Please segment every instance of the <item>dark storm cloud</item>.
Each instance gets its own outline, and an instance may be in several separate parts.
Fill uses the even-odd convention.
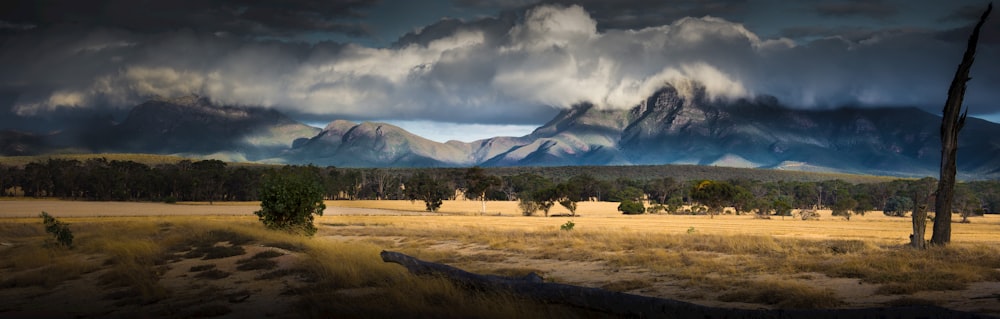
[[[748,9],[748,0],[674,0],[670,1],[656,0],[628,0],[612,1],[590,0],[454,0],[459,5],[465,6],[498,8],[502,10],[521,9],[532,6],[549,5],[560,5],[564,6],[577,5],[583,7],[598,24],[599,29],[638,29],[668,24],[678,19],[686,17],[701,17],[709,15],[719,17],[725,17],[738,14]]]
[[[361,17],[360,11],[377,0],[333,0],[250,1],[230,0],[159,1],[110,0],[94,1],[60,0],[8,0],[0,2],[0,20],[15,26],[36,26],[41,28],[66,24],[84,27],[102,27],[127,30],[140,33],[154,33],[188,29],[204,32],[223,32],[239,36],[287,36],[303,32],[334,32],[358,35],[367,33],[366,26],[343,19]]]
[[[885,19],[895,15],[899,12],[899,8],[895,5],[882,0],[849,0],[845,1],[817,3],[815,7],[816,11],[821,15],[839,17],[862,16],[877,19]]]
[[[965,23],[978,21],[982,14],[984,9],[982,5],[978,4],[971,4],[967,5],[964,5],[956,9],[952,12],[938,19],[938,22],[944,22],[957,21]]]
[[[762,36],[743,24],[718,16],[746,14],[753,3],[738,1],[676,1],[669,4],[634,0],[617,5],[586,1],[585,6],[553,4],[491,3],[495,6],[525,6],[484,17],[441,19],[403,35],[387,49],[348,43],[282,41],[266,34],[305,32],[319,22],[292,21],[306,5],[300,4],[287,15],[255,16],[249,6],[232,13],[261,26],[261,32],[235,27],[218,34],[219,26],[241,25],[239,18],[192,28],[179,27],[131,28],[121,22],[85,27],[43,19],[2,20],[14,25],[39,25],[0,35],[0,103],[11,115],[39,118],[69,111],[126,109],[152,96],[204,95],[222,103],[273,107],[304,117],[366,119],[404,119],[459,123],[538,124],[549,119],[554,108],[563,108],[585,101],[603,108],[629,108],[667,83],[689,90],[694,80],[704,85],[713,98],[728,99],[770,94],[792,107],[881,106],[918,106],[937,113],[969,33],[967,27],[933,28],[929,26],[806,26],[784,29],[784,37]],[[999,111],[996,89],[1000,82],[1000,47],[995,19],[986,26],[966,101],[974,115]],[[350,2],[351,6],[326,17],[335,22],[360,14],[363,2]]]

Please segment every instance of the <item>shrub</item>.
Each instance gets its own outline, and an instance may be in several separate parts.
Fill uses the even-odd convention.
[[[60,221],[43,211],[39,216],[42,217],[46,232],[52,234],[58,244],[68,248],[72,248],[73,239],[74,237],[67,224]]]
[[[540,208],[536,202],[529,199],[524,198],[519,201],[518,206],[521,211],[523,216],[533,216]]]
[[[821,218],[820,217],[819,213],[813,210],[803,210],[799,213],[802,220],[818,220]]]
[[[618,207],[618,210],[627,215],[638,214],[642,214],[646,211],[643,203],[635,201],[629,200],[623,200]]]
[[[291,167],[287,166],[277,171],[273,171],[265,175],[259,191],[259,196],[261,200],[261,210],[255,212],[262,223],[269,228],[285,230],[291,232],[299,232],[309,236],[313,235],[317,230],[313,224],[313,214],[322,216],[324,208],[323,197],[324,190],[317,171],[312,167]]]
[[[560,226],[560,229],[564,231],[570,231],[574,229],[575,223],[572,221],[567,221],[566,223]]]

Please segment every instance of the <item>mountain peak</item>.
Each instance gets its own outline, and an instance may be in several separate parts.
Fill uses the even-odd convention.
[[[157,95],[151,98],[150,101],[153,101],[185,106],[193,107],[197,106],[202,107],[209,106],[213,105],[211,101],[208,97],[201,96],[197,94],[192,93],[192,94],[176,97],[169,98]]]

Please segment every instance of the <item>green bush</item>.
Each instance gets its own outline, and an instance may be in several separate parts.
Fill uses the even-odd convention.
[[[58,244],[68,248],[72,248],[73,239],[74,237],[67,224],[60,221],[43,211],[40,215],[43,220],[46,232],[52,234]]]
[[[630,200],[623,200],[618,207],[618,210],[627,215],[638,214],[643,214],[645,211],[644,203]]]
[[[324,188],[317,168],[311,166],[305,167],[286,166],[279,170],[273,170],[265,175],[259,191],[261,202],[261,210],[254,212],[263,224],[269,228],[301,233],[311,237],[317,230],[313,224],[314,214],[322,216],[325,206],[323,199]]]
[[[572,221],[567,221],[566,223],[560,226],[560,229],[564,231],[571,231],[575,227],[575,223]]]

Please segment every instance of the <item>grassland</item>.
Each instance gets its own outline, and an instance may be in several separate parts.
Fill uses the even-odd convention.
[[[954,224],[954,245],[917,251],[905,247],[910,228],[909,219],[870,214],[846,220],[825,215],[817,222],[792,218],[763,220],[745,216],[619,215],[613,203],[580,203],[577,217],[521,217],[513,202],[488,202],[487,216],[479,216],[478,201],[446,201],[440,214],[423,214],[421,202],[395,201],[329,201],[326,213],[315,221],[321,230],[312,240],[265,230],[251,214],[256,203],[235,203],[231,205],[126,203],[130,206],[54,201],[4,201],[0,207],[0,249],[0,313],[39,314],[54,304],[71,304],[70,314],[142,315],[157,317],[237,315],[376,317],[418,313],[433,317],[594,316],[574,309],[551,307],[497,292],[469,292],[440,279],[413,277],[396,265],[382,263],[377,254],[382,249],[394,250],[475,272],[519,276],[533,271],[552,281],[681,300],[713,306],[752,308],[849,308],[928,304],[991,315],[1000,315],[1000,236],[1000,216],[975,217],[970,224]],[[41,208],[69,223],[77,238],[73,250],[53,246],[35,216]],[[576,224],[572,231],[559,230],[570,219]]]

